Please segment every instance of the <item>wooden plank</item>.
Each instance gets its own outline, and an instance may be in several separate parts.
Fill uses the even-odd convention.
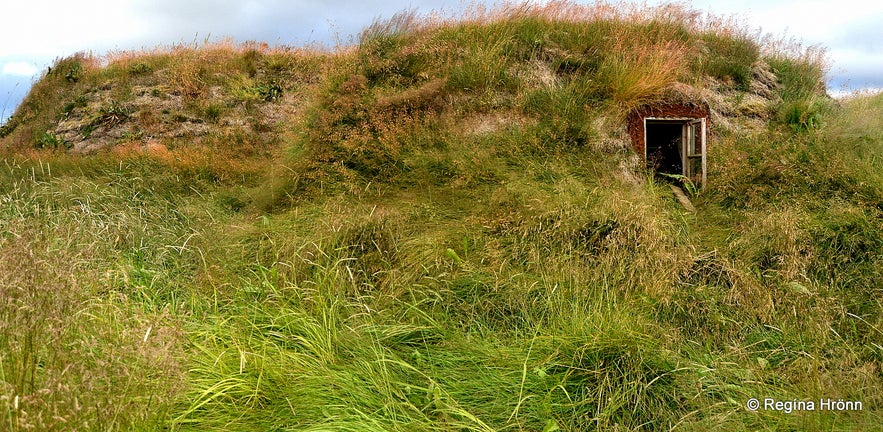
[[[695,213],[696,211],[695,207],[694,207],[689,199],[685,193],[680,187],[670,184],[670,186],[676,198],[687,211]]]

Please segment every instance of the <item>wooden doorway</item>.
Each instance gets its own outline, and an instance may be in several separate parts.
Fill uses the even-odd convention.
[[[706,179],[706,127],[705,118],[684,118],[644,117],[644,154],[648,167],[659,173],[675,176],[682,176],[688,179],[696,185],[704,186]]]

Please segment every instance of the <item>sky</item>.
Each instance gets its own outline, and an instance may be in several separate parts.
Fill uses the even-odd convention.
[[[439,11],[453,13],[464,8],[468,3],[461,0],[357,0],[87,0],[71,1],[49,0],[4,0],[0,12],[0,123],[11,115],[32,84],[54,60],[84,50],[100,55],[109,51],[138,49],[229,38],[239,41],[263,41],[269,43],[296,46],[318,43],[330,46],[351,41],[358,32],[377,18],[388,17],[399,11],[416,9],[421,12]],[[841,0],[837,2],[809,0],[696,0],[685,4],[718,15],[733,16],[749,28],[760,32],[796,38],[809,45],[820,45],[826,47],[831,66],[828,79],[829,91],[836,94],[860,89],[883,89],[883,3],[866,0]],[[647,4],[654,5],[664,2],[650,0]],[[491,0],[478,3],[494,4]]]

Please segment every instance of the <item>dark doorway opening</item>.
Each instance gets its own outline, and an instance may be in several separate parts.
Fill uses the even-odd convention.
[[[646,140],[647,162],[649,167],[659,173],[672,174],[679,175],[683,173],[683,166],[681,154],[683,122],[671,121],[647,121],[646,130]]]
[[[675,177],[681,182],[689,181],[696,185],[704,185],[705,179],[705,120],[701,118],[645,118],[645,156],[648,167],[664,177],[669,178]]]

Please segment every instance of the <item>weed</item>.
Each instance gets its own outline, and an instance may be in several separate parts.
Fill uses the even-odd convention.
[[[140,62],[130,65],[127,70],[129,74],[134,76],[145,75],[153,72],[153,68],[149,65],[145,63]]]
[[[48,131],[41,136],[35,144],[35,148],[56,149],[69,149],[73,146],[70,143],[63,139]]]
[[[88,98],[84,95],[79,95],[70,102],[66,103],[62,109],[62,116],[66,118],[71,115],[75,109],[80,108],[85,108],[88,104]]]
[[[681,184],[686,192],[692,197],[696,197],[700,190],[698,186],[689,178],[683,175],[677,174],[659,173],[663,176],[671,179],[676,181]]]
[[[779,107],[777,113],[777,119],[797,132],[804,132],[821,127],[823,120],[825,110],[827,110],[827,103],[822,99],[814,96],[795,100],[785,101]]]
[[[248,48],[242,55],[242,68],[245,73],[248,77],[253,78],[257,75],[258,71],[257,67],[261,56],[261,52],[253,48]]]
[[[276,101],[282,98],[284,90],[280,83],[274,80],[270,81],[257,86],[257,91],[260,96],[264,101],[271,102]]]
[[[777,119],[782,123],[789,126],[796,131],[807,131],[818,127],[827,104],[819,95],[824,94],[825,90],[824,77],[827,70],[824,50],[816,46],[805,47],[794,42],[780,42],[773,48],[767,48],[774,51],[766,59],[780,82],[779,91],[782,101],[777,108]]]
[[[64,78],[69,82],[75,83],[79,80],[82,74],[82,66],[78,63],[73,63],[68,69],[65,73]]]
[[[80,131],[84,138],[88,138],[94,130],[101,128],[108,130],[126,121],[130,115],[130,110],[114,101],[107,105],[102,106],[97,113],[92,116],[90,121],[82,126]]]
[[[220,119],[226,110],[224,106],[220,104],[210,104],[201,109],[201,115],[207,122],[215,124]]]

